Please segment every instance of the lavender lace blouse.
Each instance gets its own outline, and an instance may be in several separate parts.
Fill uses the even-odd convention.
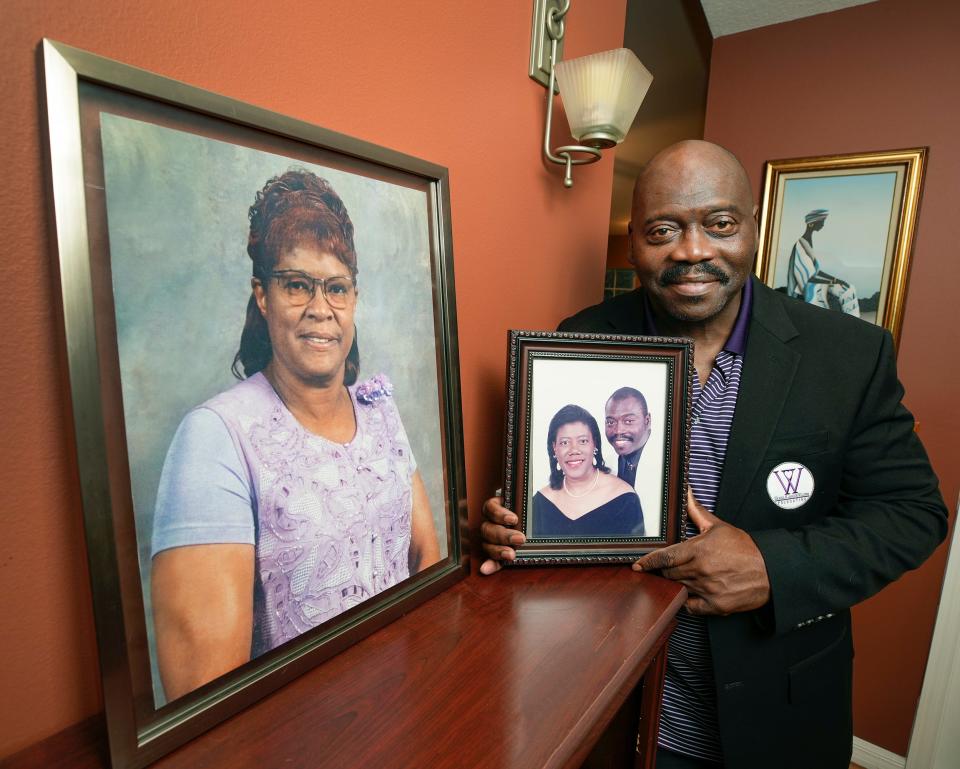
[[[255,545],[254,626],[252,657],[264,653],[406,578],[411,535],[412,479],[416,466],[397,408],[389,396],[368,404],[357,400],[356,385],[348,388],[356,416],[356,435],[347,445],[329,441],[306,430],[287,409],[260,372],[192,410],[182,422],[169,448],[161,477],[154,520],[153,553],[190,544],[247,543]]]

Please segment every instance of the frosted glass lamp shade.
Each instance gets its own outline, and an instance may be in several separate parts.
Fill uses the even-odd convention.
[[[596,148],[608,148],[623,141],[654,78],[632,51],[623,48],[558,62],[554,70],[572,135],[578,141]]]

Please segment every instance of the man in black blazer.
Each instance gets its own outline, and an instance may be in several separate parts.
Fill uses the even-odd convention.
[[[658,767],[726,767],[730,769],[847,769],[852,749],[851,685],[853,652],[849,608],[924,561],[945,536],[947,513],[928,459],[913,430],[913,418],[902,405],[891,337],[885,330],[837,312],[816,308],[768,289],[750,275],[757,244],[756,209],[746,174],[736,158],[715,144],[690,141],[666,149],[649,162],[638,179],[633,204],[631,255],[642,288],[582,311],[560,325],[561,330],[629,334],[657,333],[693,337],[698,381],[706,384],[743,311],[746,332],[733,414],[713,514],[689,495],[690,516],[700,533],[684,542],[647,554],[633,568],[657,572],[688,587],[687,613],[706,618],[706,711],[679,715],[692,735],[714,745],[712,757],[693,748],[658,752]],[[510,528],[518,519],[495,498],[484,504],[485,573],[492,573],[524,542],[523,534]],[[668,655],[668,679],[675,652],[676,634]]]

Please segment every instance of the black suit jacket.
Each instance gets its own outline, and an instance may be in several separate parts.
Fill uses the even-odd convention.
[[[761,610],[708,619],[721,737],[727,769],[847,769],[852,747],[851,683],[853,654],[849,607],[873,594],[907,570],[919,566],[947,534],[947,512],[925,452],[913,430],[913,418],[900,402],[904,391],[897,378],[892,340],[887,331],[844,314],[811,306],[767,288],[754,278],[754,299],[739,392],[715,514],[750,533],[763,555],[771,585],[771,602]],[[559,325],[563,331],[634,334],[645,331],[639,290],[582,311]],[[773,503],[766,489],[767,476],[779,463],[795,461],[809,468],[815,480],[814,494],[806,504],[786,511]]]

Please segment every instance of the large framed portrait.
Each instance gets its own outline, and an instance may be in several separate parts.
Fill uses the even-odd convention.
[[[689,339],[512,330],[508,335],[508,395],[503,498],[506,506],[516,512],[527,543],[517,551],[516,565],[627,563],[647,552],[682,540],[686,526],[686,494],[693,345]]]
[[[52,196],[73,411],[111,757],[114,767],[141,767],[414,607],[467,573],[460,537],[466,514],[448,176],[442,167],[123,65],[52,41],[43,42]]]
[[[856,316],[884,327],[898,340],[900,331],[927,152],[926,147],[900,150],[767,161],[765,169],[756,275],[769,286],[803,301]]]

